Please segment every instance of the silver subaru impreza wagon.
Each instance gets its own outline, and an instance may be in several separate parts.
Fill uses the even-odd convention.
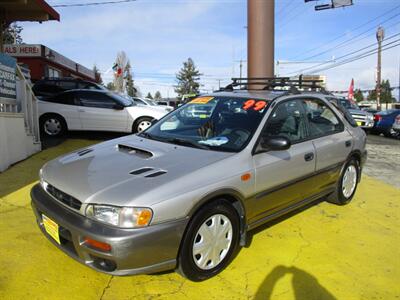
[[[151,273],[174,269],[191,280],[200,281],[212,277],[224,269],[240,248],[245,245],[248,232],[256,227],[317,200],[324,199],[339,205],[347,204],[354,197],[366,156],[366,136],[347,112],[329,101],[329,93],[323,90],[301,88],[304,82],[270,79],[253,84],[265,84],[264,90],[249,90],[246,83],[236,81],[223,90],[198,97],[170,113],[143,132],[104,142],[60,157],[47,163],[40,171],[40,182],[31,191],[32,205],[39,226],[44,235],[57,247],[78,261],[96,270],[115,275]]]

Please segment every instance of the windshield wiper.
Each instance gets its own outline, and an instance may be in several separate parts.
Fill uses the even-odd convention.
[[[206,145],[199,144],[196,142],[189,140],[182,139],[176,138],[169,138],[164,141],[168,142],[173,143],[178,145],[195,147],[196,148],[208,150],[210,149],[210,147]]]

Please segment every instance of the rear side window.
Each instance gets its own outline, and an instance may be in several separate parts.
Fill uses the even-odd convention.
[[[115,107],[116,102],[112,99],[106,95],[99,93],[91,92],[87,92],[89,93],[80,93],[80,97],[79,97],[81,105],[86,107],[101,108],[111,109]]]
[[[48,99],[43,99],[44,101],[61,104],[68,105],[75,105],[75,95],[76,94],[67,92],[68,93],[62,93]]]
[[[342,122],[338,118],[335,114],[322,100],[316,99],[301,99],[306,113],[308,124],[310,137],[314,138],[331,134],[345,130]]]

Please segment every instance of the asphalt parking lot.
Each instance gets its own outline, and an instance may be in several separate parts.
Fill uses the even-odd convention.
[[[74,134],[66,140],[46,142],[47,149],[12,167],[0,175],[0,299],[206,299],[377,299],[400,299],[400,259],[399,255],[400,241],[400,212],[399,208],[400,192],[399,172],[400,162],[400,141],[374,136],[368,136],[369,158],[362,181],[352,203],[341,207],[322,202],[255,231],[250,246],[243,248],[233,262],[219,275],[205,282],[195,283],[186,280],[172,271],[161,274],[120,277],[111,276],[94,271],[72,260],[53,246],[40,232],[36,225],[30,205],[29,190],[37,181],[38,169],[47,161],[61,154],[95,143],[104,138],[115,137],[108,134],[101,136]]]

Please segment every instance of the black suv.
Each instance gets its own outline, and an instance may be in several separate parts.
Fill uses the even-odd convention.
[[[103,86],[94,82],[80,79],[70,78],[47,78],[38,81],[34,84],[32,89],[36,96],[47,98],[68,90],[77,89],[88,89],[101,90],[105,90],[107,89]]]

